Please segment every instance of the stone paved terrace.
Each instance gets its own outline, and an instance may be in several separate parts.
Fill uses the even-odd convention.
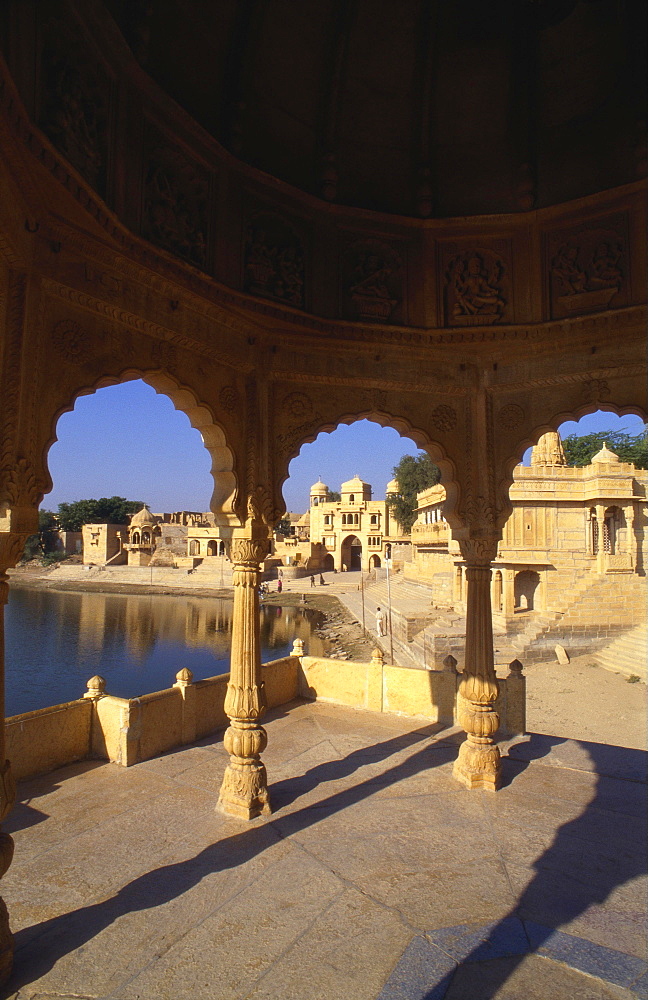
[[[504,762],[505,786],[497,793],[466,791],[450,775],[460,733],[412,720],[311,703],[294,703],[268,716],[270,742],[266,755],[275,814],[247,825],[213,811],[227,756],[218,737],[130,768],[85,762],[24,783],[6,829],[15,835],[17,856],[2,884],[16,938],[16,967],[7,996],[27,1000],[81,997],[138,1000],[488,1000],[593,1000],[647,996],[645,921],[645,752],[533,734],[513,743]]]

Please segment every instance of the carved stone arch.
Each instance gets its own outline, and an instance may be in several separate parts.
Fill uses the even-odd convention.
[[[498,527],[502,529],[513,508],[508,494],[513,481],[513,470],[521,461],[527,449],[536,445],[542,435],[557,430],[565,422],[576,421],[593,412],[606,411],[618,416],[635,415],[648,422],[648,406],[645,402],[645,388],[641,387],[640,394],[628,393],[621,387],[615,392],[614,381],[605,382],[605,399],[593,397],[588,401],[583,401],[583,392],[573,393],[575,404],[570,407],[566,392],[562,392],[562,399],[556,400],[554,396],[543,401],[539,393],[535,398],[534,413],[528,417],[522,407],[517,404],[506,404],[520,410],[523,416],[516,428],[516,433],[509,433],[505,453],[499,462],[497,495]],[[547,418],[542,422],[531,422],[543,415],[543,409]],[[613,394],[616,398],[610,399]]]
[[[51,408],[46,414],[48,434],[40,450],[41,475],[44,487],[37,502],[41,501],[43,492],[47,492],[53,487],[48,467],[48,452],[57,439],[56,428],[59,418],[65,413],[73,410],[75,402],[79,397],[92,394],[102,388],[141,378],[158,393],[168,396],[176,408],[187,416],[192,426],[200,432],[205,446],[211,457],[211,472],[214,484],[210,507],[218,522],[227,526],[235,526],[239,523],[234,513],[234,502],[240,477],[237,467],[237,456],[231,441],[234,433],[229,433],[223,421],[216,420],[213,413],[215,408],[199,398],[193,388],[182,384],[170,375],[156,371],[128,369],[116,376],[108,375],[98,378],[91,384],[81,384],[70,393],[66,388],[64,402],[53,400]]]
[[[276,436],[274,461],[276,494],[283,504],[282,488],[289,475],[289,464],[300,452],[303,445],[314,442],[320,433],[332,433],[340,424],[351,424],[359,420],[367,419],[383,427],[391,427],[402,436],[412,439],[417,446],[428,453],[441,472],[441,483],[445,486],[447,499],[444,514],[451,527],[458,526],[461,522],[458,514],[459,492],[458,470],[461,465],[459,448],[452,455],[450,450],[457,437],[450,437],[447,446],[438,439],[444,435],[434,431],[427,431],[400,414],[388,411],[388,401],[382,398],[373,400],[367,405],[352,411],[324,397],[333,395],[329,386],[313,400],[310,417],[293,428]],[[434,424],[434,412],[438,407],[438,400],[430,399],[430,423]],[[366,390],[346,390],[346,395],[367,395]],[[387,396],[383,391],[372,395]]]

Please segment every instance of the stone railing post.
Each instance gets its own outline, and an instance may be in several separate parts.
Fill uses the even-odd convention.
[[[87,689],[83,696],[85,699],[90,699],[94,702],[98,701],[101,698],[106,696],[106,681],[101,675],[95,675],[87,681]]]
[[[87,689],[83,696],[86,699],[92,702],[92,711],[89,740],[89,752],[98,757],[102,757],[105,750],[105,742],[102,728],[97,709],[97,703],[106,696],[106,680],[100,675],[95,675],[87,681]]]
[[[270,812],[266,770],[260,756],[267,744],[266,732],[259,722],[265,712],[267,705],[261,670],[259,595],[261,564],[269,549],[267,536],[260,538],[234,538],[231,548],[234,597],[230,676],[224,706],[231,723],[224,736],[224,745],[230,756],[221,787],[218,805],[221,810],[236,817],[248,820]]]
[[[523,673],[523,665],[517,658],[509,663],[509,673],[506,679],[507,701],[507,730],[510,735],[523,735],[526,731],[526,678]]]
[[[467,738],[461,745],[453,772],[455,777],[469,788],[498,789],[501,777],[501,765],[499,748],[492,739],[499,726],[499,719],[494,707],[499,691],[495,674],[491,609],[491,562],[497,552],[497,542],[489,539],[469,539],[460,541],[462,554],[466,562],[466,631],[465,664],[459,690],[464,700],[459,713],[459,723],[466,732]]]
[[[293,642],[293,646],[291,651],[291,655],[295,657],[299,658],[303,657],[305,652],[304,643],[300,638],[295,638]]]
[[[193,682],[193,672],[187,668],[182,668],[176,675],[176,680],[173,686],[179,690],[182,697],[181,739],[184,745],[195,742],[197,730],[196,699],[196,688]]]

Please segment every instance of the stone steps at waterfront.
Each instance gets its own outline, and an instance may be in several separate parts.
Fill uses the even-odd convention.
[[[645,622],[629,630],[615,639],[597,653],[596,658],[599,665],[605,668],[622,673],[628,676],[634,675],[646,680],[647,676],[648,654],[648,631]]]

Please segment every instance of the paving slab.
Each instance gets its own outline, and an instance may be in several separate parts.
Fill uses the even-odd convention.
[[[248,824],[223,815],[214,808],[227,757],[220,738],[204,740],[129,769],[109,764],[77,764],[20,786],[20,803],[8,821],[16,842],[15,860],[2,884],[16,939],[16,970],[6,996],[19,1000],[99,998],[106,1000],[409,1000],[513,999],[624,1000],[646,996],[646,933],[645,790],[641,752],[532,735],[511,745],[505,760],[505,786],[497,793],[466,790],[451,777],[458,733],[411,719],[303,702],[269,714],[266,761],[275,813]]]

